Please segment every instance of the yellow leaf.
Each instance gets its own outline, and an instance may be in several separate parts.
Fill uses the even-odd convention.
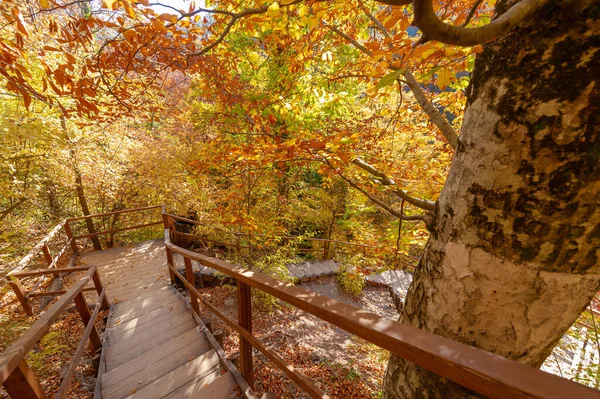
[[[40,0],[40,2],[39,2],[42,9],[45,9],[50,7],[50,4],[48,0]]]
[[[108,9],[113,10],[115,9],[114,6],[116,2],[116,0],[104,0],[103,3],[104,6]]]
[[[268,8],[267,11],[267,15],[270,17],[274,17],[278,16],[280,12],[279,10],[280,8],[278,3],[277,2],[273,2]]]
[[[154,28],[156,30],[160,32],[166,32],[167,30],[162,21],[158,19],[154,19],[153,21],[152,19],[152,25]]]
[[[442,68],[438,73],[436,82],[438,87],[441,89],[443,89],[449,85],[453,80],[454,76],[452,72],[449,68]]]
[[[290,139],[284,142],[284,145],[290,147],[295,145],[296,141],[296,139],[294,138],[292,139]]]

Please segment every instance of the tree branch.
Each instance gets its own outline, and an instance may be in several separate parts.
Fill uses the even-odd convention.
[[[520,1],[504,13],[490,23],[481,27],[473,28],[468,28],[446,24],[439,19],[433,10],[432,0],[415,0],[413,4],[414,10],[414,18],[413,25],[417,26],[424,34],[419,43],[423,43],[430,40],[435,40],[447,44],[461,46],[472,46],[484,43],[500,36],[504,34],[522,22],[528,19],[542,7],[548,3],[548,0],[524,0]]]
[[[356,158],[350,162],[366,171],[377,178],[384,185],[394,187],[393,192],[401,198],[410,204],[425,210],[432,211],[435,209],[435,202],[410,196],[403,190],[397,187],[395,181],[384,173],[360,158]]]
[[[348,184],[362,193],[370,200],[381,207],[393,216],[397,217],[401,220],[412,220],[423,221],[427,226],[431,218],[427,214],[419,215],[405,215],[401,212],[396,211],[384,202],[378,198],[374,196],[361,187],[356,183],[339,172],[338,176],[347,182]]]
[[[456,150],[458,139],[458,135],[446,119],[433,104],[431,104],[412,73],[407,69],[403,67],[402,73],[406,80],[406,83],[413,93],[417,101],[423,110],[429,117],[431,121],[435,124],[453,149]],[[322,22],[325,26],[349,42],[363,53],[372,57],[372,52],[335,26]],[[400,68],[390,66],[389,69],[394,70],[400,70]],[[385,28],[382,32],[387,35]]]

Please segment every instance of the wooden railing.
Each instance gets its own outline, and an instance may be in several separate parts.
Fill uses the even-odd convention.
[[[161,209],[162,205],[150,206],[116,211],[66,219],[57,224],[53,229],[32,248],[29,252],[5,277],[27,315],[33,315],[33,308],[30,300],[31,298],[64,294],[65,290],[37,291],[46,275],[51,274],[55,277],[61,277],[65,272],[72,271],[79,253],[77,242],[94,236],[109,235],[130,230],[154,226],[163,224],[162,220],[100,231],[93,233],[74,235],[72,223],[81,220],[108,217],[128,213],[145,211],[157,209]],[[51,273],[22,273],[25,269],[30,269],[36,265],[36,259],[43,255],[42,263],[49,269],[55,270]],[[71,256],[65,269],[56,269],[58,262],[70,249]],[[64,243],[53,257],[49,244],[53,241],[60,240],[61,237]],[[25,289],[24,280],[30,280],[35,279],[31,288]],[[86,287],[84,291],[91,289]]]
[[[333,258],[334,255],[353,255],[362,254],[363,256],[380,259],[379,253],[384,249],[373,245],[322,238],[290,236],[271,236],[263,234],[252,234],[239,232],[235,232],[212,228],[222,234],[230,236],[234,239],[231,241],[222,241],[209,238],[205,235],[197,235],[181,232],[173,229],[173,221],[178,221],[199,226],[208,227],[200,222],[169,213],[165,216],[167,216],[171,233],[177,236],[200,240],[214,244],[231,248],[241,255],[244,250],[248,251],[248,256],[252,256],[253,250],[259,251],[266,246],[255,243],[253,246],[253,241],[259,238],[266,241],[277,241],[284,245],[291,241],[298,241],[311,244],[310,248],[297,247],[295,252],[302,253],[308,253],[321,254],[321,259],[326,259]]]
[[[25,360],[27,354],[46,334],[71,302],[74,302],[83,322],[86,327],[66,372],[62,375],[60,387],[55,397],[61,399],[66,398],[77,365],[89,340],[95,350],[101,349],[102,343],[98,332],[95,326],[95,322],[100,310],[108,309],[110,305],[107,299],[97,270],[95,266],[60,269],[56,268],[26,272],[13,272],[13,278],[19,278],[37,276],[66,272],[87,271],[84,276],[62,295],[60,299],[49,308],[31,327],[0,355],[0,383],[12,398],[26,399],[33,398],[38,399],[47,397],[39,382]],[[91,314],[83,294],[90,279],[94,283],[94,289],[99,296]]]
[[[416,328],[402,323],[393,321],[356,307],[272,278],[216,258],[205,256],[178,246],[171,242],[171,217],[163,206],[164,235],[167,263],[172,283],[178,280],[189,290],[193,309],[198,313],[201,304],[205,306],[239,334],[240,352],[240,369],[245,379],[253,386],[253,372],[252,347],[258,349],[306,392],[313,398],[327,398],[326,394],[309,379],[296,370],[252,334],[251,289],[258,289],[319,318],[434,373],[481,394],[494,398],[600,398],[600,392],[576,383],[502,357]],[[203,297],[197,288],[192,268],[192,260],[218,271],[236,280],[237,289],[238,321],[232,319]],[[185,267],[185,276],[179,273],[173,261],[173,253],[183,256]]]

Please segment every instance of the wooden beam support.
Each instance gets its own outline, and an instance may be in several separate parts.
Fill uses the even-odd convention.
[[[98,295],[100,297],[104,290],[98,270],[96,270],[94,274],[92,276],[93,282]],[[102,295],[102,310],[106,310],[110,308],[110,304],[106,295]]]
[[[47,244],[48,243],[44,243],[42,247],[42,251],[47,264],[50,265],[52,264],[53,260],[53,258],[50,252],[50,250]]]
[[[171,249],[167,247],[166,248],[167,264],[173,267],[175,267],[173,259],[173,255]],[[175,285],[176,281],[175,275],[169,267],[169,273],[171,285]]]
[[[77,309],[82,319],[83,324],[87,327],[89,323],[94,323],[94,320],[91,319],[90,311],[84,296],[81,291],[74,299]],[[91,330],[90,337],[90,341],[95,351],[102,348],[102,342],[99,335],[97,330],[94,326]]]
[[[64,225],[64,229],[70,244],[73,254],[77,254],[78,250],[76,242],[73,235],[72,230],[70,226],[69,220],[67,220]]]
[[[187,281],[196,289],[195,278],[192,266],[192,261],[188,258],[184,258],[185,270]],[[195,290],[189,290],[190,295],[191,305],[193,309],[196,314],[200,315],[198,298],[194,291]]]
[[[25,312],[29,316],[33,315],[31,304],[28,299],[25,291],[23,287],[18,278],[13,276],[9,275],[6,277],[9,284],[18,300],[21,304]]]
[[[21,360],[18,366],[13,371],[8,378],[4,381],[3,386],[11,398],[20,399],[48,399],[37,379],[32,371],[28,366],[25,360]]]
[[[250,333],[252,333],[251,302],[251,287],[244,283],[238,280],[237,285],[238,320],[239,325]],[[241,372],[245,379],[252,388],[253,386],[253,369],[252,346],[250,342],[241,334],[239,334],[240,350],[240,366]]]

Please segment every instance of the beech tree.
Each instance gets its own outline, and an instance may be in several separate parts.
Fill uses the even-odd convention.
[[[14,1],[2,4],[6,24],[14,27],[15,40],[3,38],[0,59],[13,67],[0,70],[7,90],[22,96],[27,108],[34,99],[58,108],[65,115],[100,115],[108,121],[149,106],[148,93],[162,86],[172,71],[198,75],[207,102],[215,106],[210,121],[238,127],[244,125],[245,135],[261,135],[259,140],[224,140],[221,161],[261,169],[291,161],[320,163],[324,178],[340,178],[398,219],[423,221],[431,234],[407,297],[401,322],[538,367],[600,287],[598,264],[600,245],[600,148],[598,117],[598,5],[593,0],[514,0],[482,1],[382,0],[375,2],[282,1],[239,4],[225,0],[183,10],[164,5],[172,11],[160,14],[147,2],[104,0],[103,5],[80,15],[72,12],[73,5],[41,0],[37,12],[25,11]],[[389,104],[393,94],[410,97],[401,102],[391,128],[408,133],[428,128],[437,154],[453,154],[452,165],[440,195],[407,183],[409,174],[397,166],[392,148],[381,143],[381,125],[359,120],[361,113],[345,114],[347,122],[318,120],[289,129],[289,109],[303,109],[302,121],[321,113],[324,108],[303,100],[307,90],[316,89],[323,104],[356,105],[317,85],[298,93],[292,90],[304,81],[290,78],[312,69],[318,57],[332,66],[317,70],[335,80],[353,79],[364,87],[356,96]],[[390,359],[384,384],[385,397],[466,397],[472,393],[396,357]],[[58,53],[65,62],[43,63],[44,74],[37,80],[27,75],[27,15],[39,17],[60,40],[38,50]],[[268,87],[244,79],[241,62],[252,57],[251,48],[260,55],[249,67],[257,81],[266,58],[284,55],[289,74]],[[91,48],[75,69],[72,65],[74,48]],[[441,91],[434,100],[425,84],[435,82]],[[91,100],[100,93],[105,113]],[[451,123],[444,111],[451,109],[456,119]],[[462,86],[465,71],[470,73],[466,90]],[[417,104],[423,112],[407,116]],[[246,54],[236,54],[235,49],[248,49]],[[466,95],[464,114],[460,106]],[[409,214],[400,203],[409,205]]]

